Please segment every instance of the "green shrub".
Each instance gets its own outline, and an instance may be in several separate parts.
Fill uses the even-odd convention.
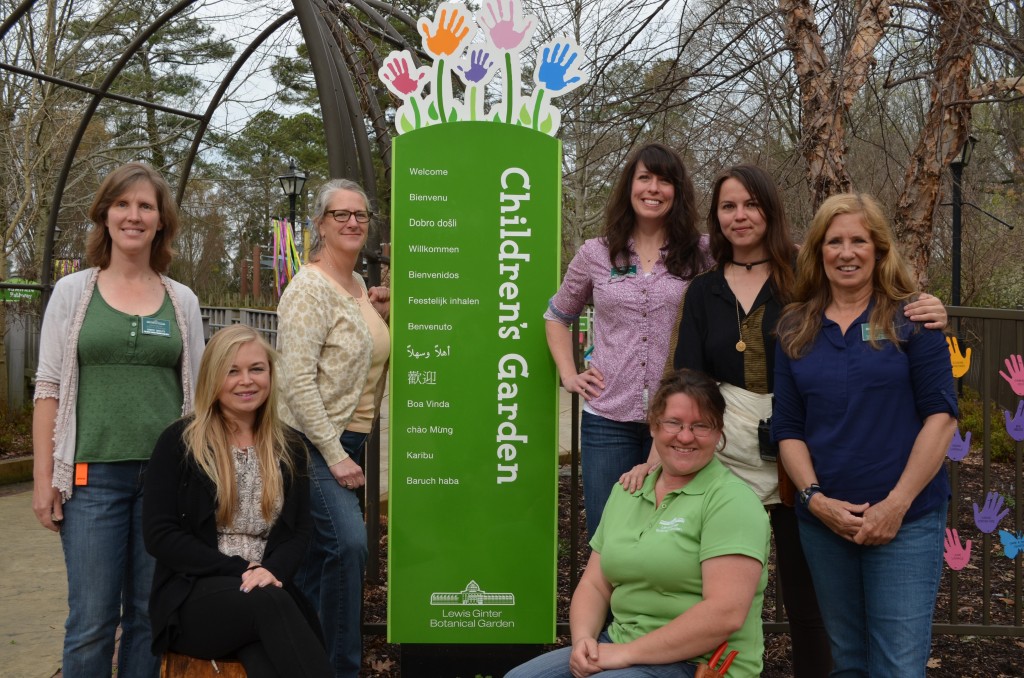
[[[984,421],[984,415],[981,398],[978,392],[965,385],[959,401],[960,415],[959,427],[962,435],[966,435],[967,430],[972,432],[972,452],[977,449],[980,453],[983,441]],[[991,458],[992,462],[1012,462],[1015,457],[1015,442],[1006,431],[1003,410],[994,401],[989,403]]]

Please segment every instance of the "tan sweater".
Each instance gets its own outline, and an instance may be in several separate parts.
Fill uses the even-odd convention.
[[[348,458],[341,445],[340,437],[351,419],[367,381],[373,341],[356,301],[339,293],[324,275],[309,266],[303,266],[285,290],[278,305],[278,349],[282,355],[280,375],[280,413],[284,422],[305,434],[318,449],[329,466]]]

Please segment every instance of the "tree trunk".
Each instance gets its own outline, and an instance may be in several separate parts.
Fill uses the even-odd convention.
[[[935,56],[930,97],[931,102],[919,141],[910,159],[904,181],[904,189],[897,204],[895,221],[902,234],[903,251],[914,269],[922,289],[927,287],[927,271],[932,248],[933,216],[938,199],[942,172],[957,155],[968,137],[971,117],[970,79],[975,47],[979,42],[985,4],[980,0],[929,0],[928,6],[940,20],[938,30],[939,44]]]
[[[864,84],[874,62],[873,51],[881,38],[890,15],[889,3],[882,0],[865,0],[861,8],[850,44],[837,78],[832,72],[809,0],[780,0],[779,8],[784,20],[785,37],[793,56],[800,89],[802,119],[801,151],[806,163],[808,180],[812,193],[812,202],[815,209],[830,195],[851,191],[852,185],[845,161],[846,146],[844,118],[858,92]]]

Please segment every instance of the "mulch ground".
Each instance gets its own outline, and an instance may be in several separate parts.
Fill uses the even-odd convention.
[[[960,501],[957,513],[960,539],[973,541],[971,561],[957,574],[945,566],[935,613],[935,623],[983,624],[1012,626],[1016,623],[1020,634],[1020,611],[1015,610],[1014,601],[1022,598],[1016,588],[1024,554],[1012,560],[1005,556],[999,539],[994,535],[982,535],[974,524],[972,502],[982,505],[984,500],[983,468],[979,455],[973,453],[959,464]],[[933,639],[928,678],[1010,678],[1024,675],[1024,637],[972,635],[935,635]],[[401,675],[398,645],[387,644],[383,636],[367,636],[364,640],[364,665],[361,675],[367,678],[396,678]],[[560,485],[560,543],[566,545],[559,560],[558,619],[567,620],[571,593],[569,589],[569,550],[570,520],[568,506],[568,480],[563,478]],[[387,529],[386,517],[381,523],[380,562],[380,585],[367,585],[365,605],[366,622],[386,622],[387,597],[386,582]],[[786,678],[792,675],[788,634],[767,634],[765,640],[766,647],[763,678]],[[1013,524],[1014,469],[1011,464],[993,464],[989,488],[1003,493],[1012,512],[999,525],[1005,529]],[[765,599],[764,620],[775,620],[775,612],[771,593],[774,589],[774,555],[769,564],[769,584]],[[579,525],[579,568],[583,567],[589,554],[581,510]],[[982,578],[986,568],[990,574],[987,592]],[[951,605],[956,610],[955,621],[950,616]],[[956,598],[950,599],[955,580]],[[569,639],[562,637],[558,642],[567,643]]]

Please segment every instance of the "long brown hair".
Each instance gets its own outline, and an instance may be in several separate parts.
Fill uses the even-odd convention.
[[[807,353],[821,329],[823,313],[832,300],[831,285],[824,272],[823,245],[827,231],[835,217],[846,214],[859,215],[872,240],[876,258],[872,278],[874,306],[869,318],[870,344],[876,349],[882,347],[877,337],[883,335],[895,344],[899,343],[895,322],[901,305],[916,294],[916,286],[908,265],[896,247],[890,226],[879,204],[868,194],[845,193],[830,197],[823,203],[814,216],[804,244],[798,256],[796,286],[792,296],[793,302],[785,308],[778,324],[778,337],[781,347],[790,358],[797,359]]]
[[[731,261],[734,255],[732,245],[723,233],[717,214],[717,210],[722,186],[727,179],[736,179],[757,203],[765,221],[764,243],[771,266],[770,281],[777,299],[784,304],[788,302],[795,283],[793,261],[797,251],[790,237],[790,226],[782,201],[775,183],[764,170],[755,165],[741,164],[726,169],[718,175],[713,184],[707,222],[712,255],[720,268]]]
[[[116,169],[106,176],[98,189],[88,213],[93,225],[86,240],[86,254],[89,264],[104,269],[110,264],[112,242],[106,223],[110,205],[138,182],[148,182],[155,191],[161,227],[157,232],[151,245],[149,266],[158,273],[165,273],[169,268],[175,252],[172,245],[179,227],[177,206],[173,199],[170,187],[159,172],[143,162],[130,162]]]
[[[694,187],[688,171],[679,155],[669,147],[656,143],[650,143],[638,149],[630,156],[617,181],[606,207],[605,224],[603,237],[608,247],[611,266],[625,274],[629,266],[628,243],[636,224],[636,216],[631,202],[632,182],[637,166],[642,162],[648,171],[669,180],[674,188],[673,206],[666,218],[667,253],[665,264],[670,273],[684,279],[690,279],[705,269],[703,254],[699,248],[700,234],[696,226],[697,219]]]
[[[245,325],[234,325],[216,332],[207,345],[201,361],[195,396],[195,411],[183,434],[188,452],[216,487],[218,525],[231,525],[238,500],[237,486],[228,429],[218,398],[222,386],[239,348],[244,344],[255,342],[267,352],[270,380],[269,396],[257,410],[254,438],[260,474],[263,481],[261,512],[267,523],[272,522],[274,508],[278,499],[283,499],[284,487],[281,465],[294,474],[294,463],[289,453],[289,439],[278,416],[276,387],[275,382],[277,354],[255,330]]]

